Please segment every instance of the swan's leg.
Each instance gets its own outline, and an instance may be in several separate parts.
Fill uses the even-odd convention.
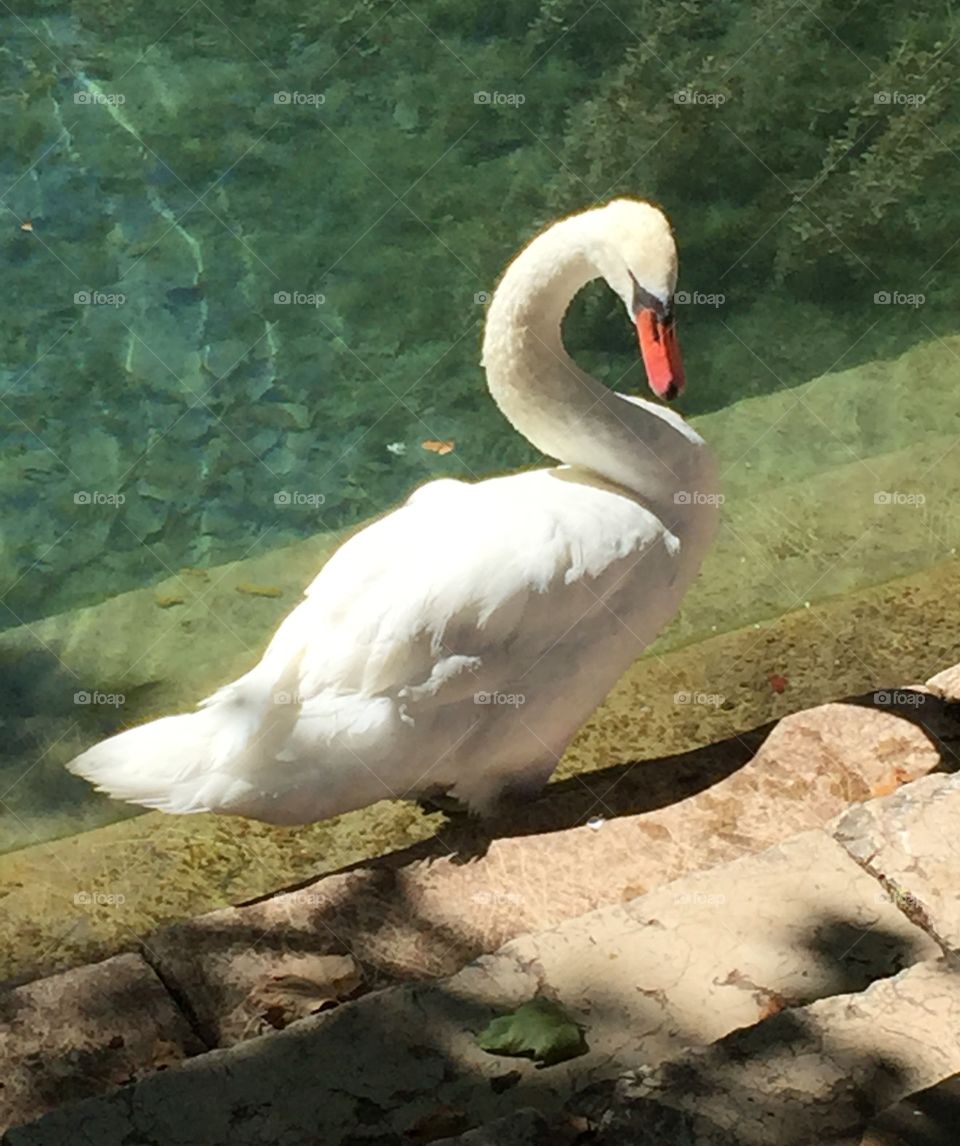
[[[469,810],[485,821],[493,819],[504,812],[538,797],[556,766],[557,760],[552,758],[547,761],[528,763],[515,769],[501,770],[494,774],[481,774],[459,780],[450,791],[450,795],[465,804]]]
[[[501,780],[479,808],[473,801],[469,806],[470,816],[450,817],[450,835],[446,839],[456,848],[455,864],[466,864],[483,858],[497,833],[496,826],[499,819],[509,817],[516,822],[524,807],[538,798],[555,766],[554,761],[535,770],[529,769]]]
[[[454,863],[461,864],[476,861],[484,856],[494,835],[493,829],[497,820],[505,815],[516,816],[520,808],[539,797],[558,761],[551,759],[517,769],[477,775],[461,779],[449,789],[441,784],[421,792],[417,797],[417,803],[428,813],[443,811],[449,822],[444,829],[446,842],[455,850]]]
[[[416,802],[426,814],[433,814],[439,811],[445,815],[445,822],[440,826],[438,835],[444,846],[450,850],[452,862],[459,865],[479,860],[486,854],[491,838],[486,823],[479,819],[476,812],[461,801],[449,794],[444,786],[437,786],[417,796]]]
[[[461,801],[449,794],[446,789],[441,787],[421,795],[416,801],[420,808],[429,815],[440,811],[451,819],[460,819],[471,814],[470,809]]]

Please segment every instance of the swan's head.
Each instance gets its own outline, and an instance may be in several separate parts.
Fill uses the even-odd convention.
[[[683,391],[684,375],[674,322],[673,302],[677,275],[677,255],[675,242],[668,220],[658,208],[647,202],[622,198],[580,216],[588,225],[591,234],[590,257],[599,272],[623,301],[631,320],[636,327],[649,385],[657,396],[671,400]]]

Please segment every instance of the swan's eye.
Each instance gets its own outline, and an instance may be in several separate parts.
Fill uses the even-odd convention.
[[[661,322],[668,323],[673,318],[670,303],[665,303],[654,294],[642,287],[632,272],[628,272],[632,283],[633,290],[632,305],[635,316],[645,309],[653,312]]]

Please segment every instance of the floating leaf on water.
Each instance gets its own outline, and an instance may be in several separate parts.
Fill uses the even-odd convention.
[[[451,452],[455,449],[455,441],[451,440],[436,440],[428,439],[421,443],[422,448],[439,455],[445,455]]]
[[[544,1065],[556,1064],[586,1053],[588,1048],[582,1029],[559,1004],[545,998],[537,997],[510,1014],[495,1019],[476,1038],[478,1046],[489,1053],[512,1056],[524,1056]]]

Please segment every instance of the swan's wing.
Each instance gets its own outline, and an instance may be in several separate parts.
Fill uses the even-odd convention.
[[[617,563],[647,561],[654,585],[662,578],[676,541],[652,515],[630,498],[591,485],[557,477],[555,470],[537,472],[479,483],[437,482],[422,488],[404,506],[364,529],[341,547],[307,589],[305,601],[283,622],[259,667],[276,679],[296,677],[295,690],[307,698],[327,689],[373,696],[413,689],[444,702],[481,687],[483,660],[508,648],[516,660],[540,657],[577,618],[563,613],[564,589],[582,583],[594,584]],[[533,603],[551,608],[547,620],[529,615]]]
[[[474,807],[485,807],[503,775],[546,778],[568,739],[659,626],[672,614],[683,585],[676,579],[680,543],[650,512],[622,493],[554,469],[477,483],[437,482],[421,489],[402,507],[359,532],[337,551],[306,591],[305,599],[282,623],[258,666],[205,701],[200,715],[210,720],[210,747],[177,776],[184,789],[203,785],[203,805],[281,823],[308,822],[423,787],[424,777],[441,782]],[[521,721],[476,702],[477,692],[529,693]],[[227,786],[213,803],[207,792],[211,775]],[[469,768],[459,759],[469,737]]]

